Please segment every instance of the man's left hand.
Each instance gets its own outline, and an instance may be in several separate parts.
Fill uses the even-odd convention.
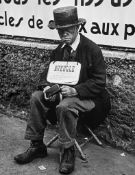
[[[61,93],[64,97],[68,97],[75,96],[78,94],[75,88],[68,86],[64,85],[62,86],[61,87]]]

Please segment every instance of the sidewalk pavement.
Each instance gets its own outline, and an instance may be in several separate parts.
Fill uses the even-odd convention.
[[[27,149],[29,145],[28,141],[24,140],[24,135],[26,124],[26,122],[17,118],[11,118],[4,115],[0,113],[0,175],[43,175],[41,174],[48,175],[57,175],[59,174],[58,170],[59,166],[59,150],[56,143],[53,147],[48,149],[48,157],[40,159],[37,159],[30,163],[25,165],[19,165],[14,162],[13,157],[17,154],[22,152]],[[107,146],[104,148],[92,143],[88,143],[83,149],[84,152],[87,156],[89,162],[84,162],[78,157],[76,158],[76,162],[75,171],[71,175],[135,175],[135,156],[131,155],[120,150],[117,150]],[[45,141],[48,141],[55,133],[50,130],[47,130],[45,138]],[[40,168],[41,165],[41,170]]]

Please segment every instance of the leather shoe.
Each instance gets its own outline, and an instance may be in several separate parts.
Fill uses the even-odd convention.
[[[31,143],[30,146],[25,152],[14,157],[14,160],[19,164],[25,164],[30,162],[37,158],[42,158],[47,156],[47,149],[45,145],[46,144],[42,144],[38,146],[36,146]]]
[[[62,154],[61,157],[60,163],[59,172],[63,174],[67,174],[71,173],[74,169],[75,163],[75,151],[74,146],[71,147],[67,149],[64,149]]]

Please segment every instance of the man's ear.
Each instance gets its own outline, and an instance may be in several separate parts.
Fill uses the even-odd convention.
[[[53,20],[50,20],[48,24],[48,27],[53,30],[54,28],[55,30],[55,24]]]

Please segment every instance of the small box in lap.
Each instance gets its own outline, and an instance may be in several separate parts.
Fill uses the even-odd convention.
[[[47,99],[48,98],[49,98],[54,95],[58,93],[59,91],[60,93],[60,89],[61,90],[59,85],[57,84],[54,85],[45,91]]]

